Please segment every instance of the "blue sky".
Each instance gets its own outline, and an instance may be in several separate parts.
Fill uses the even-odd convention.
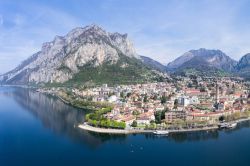
[[[29,56],[40,50],[42,43],[53,39],[55,35],[64,35],[72,29],[76,27],[89,25],[94,23],[99,25],[108,31],[113,32],[128,33],[129,37],[133,42],[138,53],[144,55],[151,57],[163,63],[167,63],[189,50],[201,48],[216,49],[220,49],[237,61],[245,53],[250,52],[250,1],[244,0],[80,0],[42,0],[0,0],[0,73],[3,73],[13,68]]]

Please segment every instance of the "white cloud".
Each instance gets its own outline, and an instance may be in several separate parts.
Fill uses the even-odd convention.
[[[0,35],[0,72],[3,73],[8,71],[14,68],[24,60],[36,52],[40,50],[42,43],[53,40],[55,35],[63,35],[73,28],[80,25],[80,21],[76,18],[67,13],[60,10],[54,9],[44,6],[27,6],[26,12],[22,13],[14,13],[9,16],[12,27],[2,27]],[[0,16],[0,24],[1,22],[1,14]]]

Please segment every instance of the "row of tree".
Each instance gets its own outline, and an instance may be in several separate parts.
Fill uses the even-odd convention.
[[[113,120],[108,119],[103,116],[112,110],[112,107],[105,107],[107,108],[103,108],[94,112],[90,113],[85,116],[85,118],[89,125],[91,125],[97,127],[110,128],[121,129],[125,129],[126,125],[125,122],[120,122]]]
[[[119,129],[125,129],[126,127],[126,123],[124,122],[120,122],[113,120],[105,119],[99,120],[101,121],[93,120],[89,119],[88,122],[88,124],[96,127],[106,128]]]

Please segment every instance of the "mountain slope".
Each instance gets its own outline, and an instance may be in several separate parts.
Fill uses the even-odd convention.
[[[184,63],[174,72],[177,74],[186,75],[190,75],[190,74],[194,75],[207,76],[225,76],[229,75],[229,72],[225,72],[225,71],[221,69],[211,65],[204,59],[199,57],[193,57],[191,60]]]
[[[232,59],[220,50],[210,50],[201,48],[201,49],[196,50],[192,50],[184,54],[172,62],[167,65],[167,69],[170,71],[173,71],[178,73],[182,72],[182,73],[186,71],[191,69],[196,71],[196,74],[200,73],[201,74],[205,73],[214,74],[218,73],[220,74],[224,72],[227,73],[234,71],[234,66],[235,66],[237,62]]]
[[[249,53],[245,55],[241,58],[236,66],[236,70],[239,75],[248,79],[250,79],[250,53]]]
[[[181,66],[182,64],[192,59],[195,55],[190,51],[183,54],[183,55],[177,58],[173,61],[167,64],[167,69],[170,70],[174,70]]]
[[[0,81],[6,84],[28,84],[33,83],[37,84],[44,83],[58,83],[56,84],[68,83],[76,81],[83,83],[90,81],[96,83],[102,78],[109,78],[102,74],[106,72],[110,75],[114,75],[112,82],[117,83],[123,79],[119,77],[125,77],[133,82],[149,80],[154,77],[151,69],[142,63],[139,57],[136,53],[132,43],[128,39],[126,34],[123,35],[118,33],[110,33],[95,25],[91,25],[83,28],[78,28],[74,29],[65,36],[63,37],[57,35],[52,42],[44,43],[41,50],[25,61],[15,69],[1,76]],[[130,69],[130,73],[124,72]]]
[[[165,66],[157,61],[154,60],[148,57],[144,56],[140,56],[140,57],[142,60],[142,62],[148,66],[149,66],[154,69],[157,70],[161,71],[162,72],[166,72],[166,66]]]
[[[139,60],[135,58],[130,58],[122,54],[119,54],[119,58],[117,62],[113,64],[106,62],[99,66],[95,67],[90,63],[89,63],[82,67],[83,69],[79,72],[73,76],[74,77],[65,83],[68,84],[80,84],[81,82],[92,83],[96,83],[101,84],[105,83],[110,84],[123,84],[142,83],[142,82],[155,80],[156,78],[150,68],[146,66]]]

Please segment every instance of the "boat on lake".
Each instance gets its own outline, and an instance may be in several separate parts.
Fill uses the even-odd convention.
[[[231,129],[236,127],[237,125],[237,123],[221,123],[220,125],[219,123],[219,128],[222,129]]]
[[[169,131],[165,130],[157,130],[153,132],[154,134],[159,135],[168,135],[169,133]]]
[[[237,125],[237,123],[232,123],[228,125],[228,129],[229,127],[231,129],[236,127]]]

